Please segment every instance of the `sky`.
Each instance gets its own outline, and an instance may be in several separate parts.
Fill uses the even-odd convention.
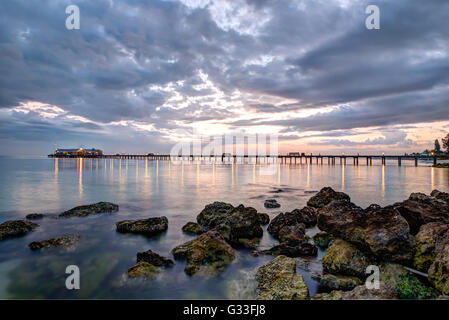
[[[353,153],[399,154],[433,148],[434,139],[444,137],[449,131],[449,0],[397,0],[393,1],[337,0],[98,0],[1,0],[0,8],[0,156],[40,157],[53,152],[54,148],[95,147],[110,153],[167,153],[176,143],[196,137],[229,134],[274,134],[278,136],[280,153],[296,151],[326,154]],[[367,30],[365,8],[372,3],[380,8],[380,30]],[[80,10],[80,30],[66,29],[66,8],[76,4]]]

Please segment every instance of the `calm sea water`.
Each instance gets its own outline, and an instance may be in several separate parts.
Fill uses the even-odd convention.
[[[75,206],[102,201],[118,203],[121,209],[115,213],[82,218],[60,219],[47,218],[36,221],[41,227],[23,237],[0,242],[0,298],[127,298],[164,299],[253,298],[256,284],[254,278],[257,268],[271,260],[270,256],[252,257],[247,250],[237,250],[235,261],[216,278],[208,279],[187,276],[183,271],[185,262],[177,262],[174,268],[165,270],[154,280],[129,280],[126,276],[127,269],[135,264],[137,252],[151,250],[168,257],[172,248],[195,237],[182,233],[181,228],[186,222],[193,221],[206,204],[216,201],[221,201],[255,207],[259,212],[267,212],[272,218],[281,212],[303,207],[314,191],[326,186],[348,193],[356,204],[365,207],[372,203],[387,205],[407,198],[411,192],[430,193],[434,188],[449,192],[449,170],[429,168],[427,163],[415,168],[413,163],[404,162],[401,168],[393,161],[384,166],[374,161],[373,166],[333,165],[280,164],[274,175],[263,174],[267,164],[215,164],[186,162],[182,165],[176,165],[167,161],[82,159],[0,159],[0,222],[22,218],[31,212],[56,214]],[[115,221],[153,217],[165,215],[169,220],[168,231],[155,239],[138,235],[120,234],[115,231]],[[33,252],[26,246],[31,242],[76,233],[82,235],[79,244],[71,250],[50,249],[42,252]],[[313,275],[321,272],[320,260],[325,252],[321,250],[317,258],[297,258],[297,269],[304,277],[312,295],[319,291],[319,286]],[[65,270],[68,265],[78,265],[81,272],[81,289],[69,291],[65,287]],[[275,197],[282,206],[278,209],[264,209],[263,201]],[[268,248],[278,243],[265,231],[260,247]],[[311,236],[317,228],[307,231]]]

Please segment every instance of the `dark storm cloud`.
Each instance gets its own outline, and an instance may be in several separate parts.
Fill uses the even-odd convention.
[[[449,27],[449,2],[437,0],[417,0],[375,1],[381,10],[381,30],[367,30],[364,25],[366,6],[372,2],[365,0],[349,2],[326,0],[305,1],[269,0],[232,1],[225,7],[212,1],[203,7],[187,6],[178,1],[111,0],[75,1],[81,11],[81,30],[69,31],[65,29],[65,7],[73,2],[68,0],[50,1],[4,0],[0,2],[0,109],[7,110],[30,100],[58,106],[68,113],[85,118],[88,122],[69,122],[47,119],[42,123],[27,120],[9,119],[4,113],[0,133],[2,139],[50,139],[52,133],[63,139],[88,132],[82,130],[101,132],[100,139],[112,136],[105,128],[109,123],[129,120],[151,125],[157,130],[175,130],[199,121],[226,121],[234,126],[281,125],[281,133],[293,139],[297,131],[346,131],[374,126],[411,125],[420,122],[449,120]],[[231,94],[236,90],[258,97],[288,98],[297,102],[275,104],[270,100],[256,102],[241,97],[241,104],[254,120],[237,120],[234,109],[217,108],[213,94],[220,89],[232,107]],[[265,121],[259,114],[269,114],[338,105],[332,112],[314,114],[308,117]],[[214,88],[205,85],[200,73],[207,75]],[[250,14],[238,16],[243,8]]]

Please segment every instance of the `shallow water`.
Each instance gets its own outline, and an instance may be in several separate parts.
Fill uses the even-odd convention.
[[[372,203],[387,205],[407,198],[411,192],[429,193],[434,189],[449,191],[449,170],[431,168],[422,163],[418,168],[411,162],[398,167],[394,161],[383,166],[376,162],[372,166],[284,164],[275,165],[278,169],[275,174],[266,175],[267,164],[189,163],[178,165],[167,161],[82,159],[0,159],[1,170],[0,203],[0,222],[20,218],[32,212],[55,214],[79,205],[103,201],[118,203],[121,209],[115,213],[82,218],[58,219],[46,218],[36,221],[41,226],[24,237],[0,242],[0,298],[170,298],[195,299],[228,298],[249,299],[254,297],[255,287],[254,275],[258,267],[273,259],[269,256],[252,257],[247,250],[236,250],[236,260],[216,278],[208,279],[187,276],[183,271],[185,263],[179,260],[173,268],[165,270],[154,280],[144,281],[126,279],[126,270],[135,264],[136,253],[150,249],[168,257],[172,248],[195,237],[182,233],[181,228],[186,222],[193,221],[206,204],[217,200],[254,207],[260,212],[267,212],[272,218],[281,212],[303,207],[314,191],[326,186],[348,193],[356,204],[365,207]],[[167,232],[156,238],[115,232],[115,221],[153,217],[163,215],[170,219]],[[75,233],[82,235],[79,244],[71,250],[50,249],[42,252],[32,252],[27,246],[29,242]],[[311,259],[297,258],[297,270],[303,275],[312,295],[319,291],[318,283],[311,275],[321,272],[320,260],[325,252],[320,250],[318,257]],[[79,266],[81,273],[81,290],[67,290],[65,286],[65,267],[73,264]],[[267,249],[278,242],[265,231],[260,246]],[[263,201],[275,197],[282,206],[278,209],[264,209]],[[308,235],[317,232],[317,228],[308,230]]]

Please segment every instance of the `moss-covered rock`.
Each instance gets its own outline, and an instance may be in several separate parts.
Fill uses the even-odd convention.
[[[146,279],[153,278],[156,276],[159,271],[159,268],[149,263],[144,261],[141,261],[132,267],[128,269],[128,276],[131,278],[142,278]]]
[[[313,236],[313,240],[315,244],[321,248],[325,249],[329,247],[333,242],[333,238],[331,235],[324,231],[321,231],[319,232]]]
[[[87,205],[79,206],[71,209],[60,214],[59,213],[59,217],[71,217],[75,216],[79,217],[83,217],[95,214],[99,214],[115,212],[119,210],[119,206],[115,204],[108,202],[98,202],[98,203]]]
[[[34,220],[41,219],[44,217],[44,214],[36,213],[32,213],[27,215],[26,214],[26,219],[30,220]]]
[[[437,292],[432,288],[426,285],[422,282],[412,273],[405,269],[401,265],[389,263],[387,264],[382,264],[380,267],[380,281],[385,282],[397,291],[398,297],[401,299],[419,299],[417,300],[426,299],[432,299],[436,298]]]
[[[148,250],[144,252],[138,252],[137,255],[137,262],[142,262],[140,261],[146,262],[158,267],[170,267],[174,265],[174,263],[172,260],[162,256],[156,253],[151,250]]]
[[[443,235],[448,229],[448,225],[435,222],[420,226],[420,230],[416,236],[416,249],[414,257],[414,266],[417,270],[428,273],[427,272],[433,262],[435,258],[435,246],[437,239]]]
[[[259,268],[256,277],[258,284],[258,299],[263,300],[304,300],[309,298],[309,290],[302,276],[296,273],[296,263],[294,259],[281,255]]]
[[[397,295],[396,290],[386,283],[380,282],[379,289],[369,289],[364,285],[357,286],[357,287],[350,291],[333,291],[329,293],[318,294],[312,297],[313,300],[389,300],[398,299]]]
[[[201,226],[197,223],[193,222],[188,222],[187,224],[182,227],[182,231],[186,233],[189,233],[199,235],[206,232],[206,230]]]
[[[329,248],[322,260],[323,270],[327,273],[338,275],[354,276],[362,279],[366,277],[366,268],[371,264],[369,258],[354,246],[340,239],[336,239],[332,245]]]
[[[46,240],[32,242],[28,245],[31,250],[38,250],[46,248],[59,247],[63,247],[68,248],[73,246],[77,244],[80,238],[80,235],[69,235],[67,236],[59,237]]]
[[[441,238],[437,240],[435,250],[435,257],[434,261],[429,269],[428,274],[428,278],[434,287],[446,295],[449,295],[449,230]]]
[[[338,276],[330,274],[324,274],[320,279],[320,288],[327,290],[337,290],[346,291],[351,290],[358,286],[362,284],[362,282],[359,278],[355,277],[345,276]]]
[[[7,221],[1,224],[0,225],[0,240],[2,240],[15,237],[19,237],[24,235],[38,227],[39,227],[39,225],[35,223],[25,220],[14,220],[10,221]]]
[[[184,271],[189,275],[193,275],[212,276],[216,275],[223,270],[225,266],[231,263],[235,257],[234,251],[230,245],[225,240],[219,232],[215,231],[208,231],[197,238],[177,247],[172,250],[175,259],[184,259],[188,261]]]

